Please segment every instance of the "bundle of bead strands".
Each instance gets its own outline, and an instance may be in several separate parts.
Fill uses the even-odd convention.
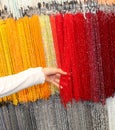
[[[16,73],[17,73],[23,70],[23,63],[22,61],[20,49],[18,35],[17,37],[17,32],[16,21],[12,18],[8,19],[6,21],[7,34],[9,49],[11,57],[13,69],[13,74]],[[15,101],[15,103],[14,103],[14,99],[13,102],[14,104],[16,104],[19,103]],[[17,94],[18,97],[17,98],[19,101],[19,94]],[[12,28],[11,30],[11,26],[12,24]],[[21,92],[19,92],[23,94],[22,95],[24,94]]]
[[[104,104],[106,99],[114,94],[115,90],[114,80],[113,77],[115,77],[113,73],[114,68],[115,64],[114,52],[115,50],[114,43],[115,39],[114,34],[114,27],[115,29],[114,22],[115,18],[113,12],[107,13],[103,11],[99,11],[95,13],[97,14],[90,13],[86,13],[86,20],[81,12],[74,15],[72,14],[67,14],[63,15],[63,20],[59,19],[62,17],[57,17],[56,23],[57,21],[56,27],[58,27],[59,33],[58,31],[59,46],[59,50],[64,49],[64,51],[59,51],[62,52],[61,55],[65,59],[61,61],[62,67],[62,69],[69,73],[70,71],[71,75],[71,77],[69,81],[68,81],[66,76],[62,76],[60,82],[63,87],[64,88],[60,90],[60,95],[63,103],[66,104],[74,99],[77,101],[81,100],[86,101],[86,100],[96,102],[100,102]],[[62,22],[63,28],[59,27],[59,20],[61,24]],[[63,36],[64,40],[61,40]],[[64,32],[63,34],[63,30],[64,28]]]
[[[54,46],[56,51],[55,50],[56,55],[57,65],[59,67],[61,67],[60,55],[59,48],[57,35],[56,30],[56,20],[54,15],[51,15],[50,17],[51,27],[52,31],[53,39]]]
[[[44,46],[46,59],[48,61],[46,63],[48,67],[56,67],[57,66],[56,59],[55,51],[53,50],[55,50],[54,47],[53,39],[51,27],[50,22],[49,16],[42,15],[40,16],[39,17],[40,23],[42,34],[43,41],[44,45],[43,43]],[[54,85],[51,85],[51,90],[52,94],[56,94],[54,93],[58,92],[57,88],[54,87]]]
[[[2,30],[2,26],[4,23],[4,21],[2,20],[0,20],[0,64],[1,62],[0,67],[1,68],[3,69],[0,69],[0,76],[4,76],[7,75],[8,71],[7,70],[7,66],[5,57],[5,53],[3,47],[3,41]],[[1,102],[4,101],[2,102],[7,101],[7,97],[3,97],[5,98],[0,98],[0,102]]]
[[[31,35],[33,44],[36,57],[36,62],[37,66],[41,66],[45,67],[46,65],[47,58],[45,61],[45,55],[43,43],[41,30],[39,18],[37,15],[35,15],[33,16],[29,19],[30,21],[30,29],[31,33],[30,31]],[[39,91],[36,93],[40,93],[39,98],[44,98],[42,97],[47,98],[51,95],[50,87],[49,84],[45,83],[44,85],[39,85],[39,90],[37,86],[36,88],[36,91]]]
[[[6,22],[4,21],[2,21],[0,26],[0,30],[1,40],[2,50],[4,54],[4,59],[1,60],[4,60],[0,63],[2,64],[2,63],[5,59],[5,63],[2,69],[1,67],[2,70],[4,67],[5,66],[7,68],[5,72],[4,71],[3,75],[0,76],[4,76],[9,75],[13,73],[13,68],[11,58],[10,51],[9,53],[8,39],[6,30],[7,30],[6,26]],[[6,102],[8,100],[9,101],[14,100],[14,104],[17,104],[17,98],[16,94],[13,94],[10,96],[2,98],[3,102]]]
[[[24,70],[30,67],[34,67],[41,66],[45,67],[46,66],[46,62],[45,57],[46,52],[44,52],[44,44],[42,40],[43,38],[42,36],[40,23],[39,18],[37,15],[33,15],[31,18],[25,17],[18,20],[15,20],[12,18],[7,19],[6,21],[2,20],[0,22],[0,46],[1,54],[0,58],[2,65],[1,63],[1,67],[5,71],[1,72],[1,76],[18,73],[19,72]],[[50,95],[55,93],[55,89],[51,92],[50,84],[46,83],[42,85],[37,85],[21,91],[17,93],[7,97],[1,98],[0,99],[1,102],[6,102],[10,101],[14,103],[15,105],[19,103],[31,101],[35,101],[38,99],[43,99],[43,98],[47,99]],[[49,40],[47,40],[51,43],[50,48],[53,44],[53,39],[52,41],[51,36],[49,36]],[[54,63],[53,66],[56,62],[54,61],[56,61],[55,57],[52,57],[56,54],[51,54],[52,58]],[[49,26],[50,30],[49,30],[48,34],[52,35],[51,28],[49,24]],[[11,30],[11,26],[12,24],[12,28]],[[55,53],[54,50],[53,53]]]

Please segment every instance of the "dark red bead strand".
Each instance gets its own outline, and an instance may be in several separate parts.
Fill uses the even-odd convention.
[[[72,55],[71,60],[72,58],[72,76],[73,90],[73,98],[77,101],[78,101],[82,98],[81,97],[82,92],[79,92],[83,89],[80,88],[80,75],[79,71],[80,73],[79,68],[79,58],[78,49],[76,45],[77,45],[76,42],[77,42],[76,37],[77,32],[76,31],[76,19],[77,21],[76,17],[77,18],[74,14],[71,19],[73,19],[71,21],[72,25],[71,23],[71,29],[70,27],[71,32],[70,36],[71,40],[72,50],[71,51]]]
[[[92,20],[94,32],[95,40],[95,46],[96,52],[95,50],[96,56],[96,60],[98,72],[97,73],[98,76],[96,77],[100,78],[98,80],[98,88],[97,86],[98,90],[97,89],[98,93],[97,93],[99,96],[99,101],[103,103],[104,105],[106,97],[105,96],[104,80],[102,65],[101,49],[100,38],[99,30],[98,17],[98,13],[94,14],[93,14],[93,16]]]
[[[80,95],[79,93],[81,99],[84,100],[90,100],[91,96],[90,84],[89,81],[90,81],[89,78],[89,71],[88,73],[89,67],[88,58],[87,49],[86,34],[85,19],[82,13],[79,13],[75,15],[75,23],[74,27],[75,25],[75,30],[76,48],[77,56],[75,58],[75,62],[77,62],[77,67],[78,65],[77,69],[78,69],[77,71],[78,75],[77,75],[79,84],[80,92],[79,90]]]
[[[111,81],[111,77],[109,73],[110,71],[110,61],[109,52],[109,48],[108,44],[109,46],[108,33],[108,26],[109,18],[108,18],[106,13],[102,12],[98,13],[99,26],[100,38],[101,48],[102,64],[104,79],[105,94],[107,98],[108,97],[111,96],[110,87],[109,89]]]
[[[107,16],[109,18],[108,21],[108,42],[109,56],[110,60],[109,65],[110,63],[110,69],[109,74],[111,81],[109,87],[110,85],[109,89],[111,90],[109,90],[111,95],[113,95],[115,91],[115,12],[114,15],[111,11],[111,13],[108,13]]]
[[[86,20],[87,24],[86,25],[87,33],[88,49],[89,66],[90,79],[91,95],[91,100],[95,102],[99,102],[100,101],[99,92],[99,80],[97,61],[96,50],[95,41],[95,37],[93,25],[93,19],[92,21],[93,17],[93,14],[89,13],[87,13],[86,16]]]

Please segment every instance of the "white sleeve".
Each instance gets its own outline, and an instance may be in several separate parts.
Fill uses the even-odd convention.
[[[30,68],[26,70],[16,74],[2,77],[0,79],[0,97],[8,96],[9,95],[19,91],[28,87],[39,84],[43,84],[45,81],[45,76],[42,70],[42,67],[37,67],[35,68]]]

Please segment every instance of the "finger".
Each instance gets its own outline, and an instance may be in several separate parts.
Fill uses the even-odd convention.
[[[63,71],[62,69],[58,69],[58,73],[63,75],[67,75],[67,72]]]
[[[51,72],[50,74],[59,74],[66,75],[68,73],[59,68],[50,68]]]
[[[59,84],[60,80],[59,79],[55,79],[55,82]]]
[[[62,85],[57,84],[59,83],[53,82],[52,83],[58,88],[63,89]]]
[[[59,83],[57,83],[54,81],[51,83],[55,85],[55,86],[59,88]]]
[[[56,74],[55,77],[59,79],[60,79],[61,75],[62,74]]]

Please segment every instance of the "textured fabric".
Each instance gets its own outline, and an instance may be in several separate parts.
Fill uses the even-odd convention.
[[[109,130],[108,118],[107,109],[106,105],[102,105],[101,103],[85,102],[79,101],[78,103],[74,100],[70,103],[67,104],[66,108],[62,105],[61,101],[58,95],[56,95],[49,98],[51,99],[48,100],[39,100],[35,102],[31,103],[33,102],[23,104],[19,104],[15,106],[11,104],[1,104],[0,109],[0,130]],[[110,109],[109,111],[109,116],[112,117],[112,115],[110,115]],[[112,108],[114,108],[111,106],[107,106]],[[113,124],[114,126],[114,122],[113,120]],[[109,118],[112,119],[114,118]],[[112,130],[114,129],[109,129]]]
[[[18,130],[19,128],[17,120],[17,117],[15,111],[15,107],[11,104],[9,104],[8,107],[8,112],[11,123],[10,125],[12,126],[12,130]]]
[[[6,130],[4,116],[3,118],[3,113],[0,105],[0,129]]]
[[[8,130],[12,129],[12,124],[10,123],[12,123],[10,119],[8,108],[8,106],[7,105],[3,105],[1,108],[3,114],[3,118],[6,129],[7,130],[8,128]],[[1,127],[1,129],[2,129],[2,128]]]

